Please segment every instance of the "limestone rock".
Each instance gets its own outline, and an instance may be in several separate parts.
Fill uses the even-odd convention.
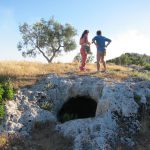
[[[140,127],[140,123],[137,116],[139,108],[141,103],[145,104],[150,103],[150,82],[142,80],[135,80],[131,78],[128,80],[122,82],[118,82],[111,79],[103,79],[95,77],[85,76],[78,76],[76,75],[68,77],[62,77],[52,74],[40,80],[37,84],[33,85],[30,89],[26,88],[21,89],[15,96],[14,100],[6,102],[6,113],[5,122],[1,126],[1,132],[5,131],[8,132],[18,132],[25,135],[29,135],[32,125],[37,121],[53,121],[57,123],[56,130],[64,134],[64,136],[72,137],[74,140],[74,150],[95,150],[110,149],[112,144],[115,142],[120,132],[125,132],[123,139],[127,139],[130,140],[128,136],[134,134]],[[65,103],[66,103],[71,97],[84,96],[89,97],[97,103],[97,107],[95,111],[95,116],[87,118],[78,118],[61,123],[58,119],[58,113]],[[123,120],[126,126],[126,129],[120,128],[119,124]],[[49,107],[49,111],[42,109],[49,106],[49,104],[53,107]],[[130,143],[134,144],[131,139]],[[42,107],[40,106],[46,104]]]

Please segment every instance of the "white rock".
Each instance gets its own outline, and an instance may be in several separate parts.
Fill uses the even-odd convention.
[[[30,131],[33,124],[37,121],[53,121],[57,122],[56,129],[60,132],[64,134],[64,136],[73,137],[74,141],[74,150],[98,150],[109,149],[111,145],[108,145],[108,139],[113,141],[117,136],[119,128],[117,117],[113,114],[117,112],[122,118],[128,118],[132,117],[138,113],[139,104],[135,100],[135,93],[141,97],[141,103],[146,104],[150,95],[150,82],[146,81],[136,80],[128,80],[124,82],[119,82],[109,79],[102,79],[95,77],[83,76],[61,77],[54,75],[50,75],[41,80],[35,85],[34,85],[29,89],[26,88],[19,90],[15,96],[14,101],[8,101],[6,104],[6,115],[5,122],[1,125],[0,130],[10,132],[20,132],[21,134],[28,135]],[[77,119],[68,121],[64,123],[59,123],[57,118],[57,114],[66,101],[67,102],[71,97],[84,96],[89,97],[97,103],[96,113],[95,117],[91,118]],[[53,107],[51,111],[47,111],[42,109],[38,106],[38,101],[47,101],[53,104]],[[138,127],[140,123],[136,119],[129,119],[130,123]],[[132,131],[134,129],[128,129]],[[129,137],[124,137],[127,139]]]

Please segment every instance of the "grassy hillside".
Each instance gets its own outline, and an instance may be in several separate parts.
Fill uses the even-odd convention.
[[[135,53],[127,53],[123,54],[121,56],[107,61],[108,62],[114,63],[118,65],[138,65],[142,66],[146,69],[150,70],[150,56],[144,54],[144,55],[139,54]]]
[[[145,78],[148,78],[148,76],[144,73],[133,72],[132,69],[125,67],[120,66],[118,65],[110,64],[106,65],[108,66],[108,72],[107,74],[103,73],[96,73],[96,64],[86,64],[87,70],[86,72],[80,72],[79,69],[79,63],[57,63],[45,64],[38,62],[31,62],[11,61],[0,61],[0,81],[4,79],[4,78],[8,78],[12,81],[15,88],[17,88],[25,86],[29,86],[33,84],[40,78],[51,73],[57,73],[55,74],[66,76],[71,74],[86,75],[96,76],[104,78],[112,78],[117,80],[121,80],[129,77],[130,76],[141,76]]]

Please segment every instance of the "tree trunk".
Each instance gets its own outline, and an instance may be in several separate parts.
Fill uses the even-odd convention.
[[[42,50],[38,47],[37,47],[40,52],[47,61],[49,63],[53,62],[52,61],[52,59],[49,59]]]
[[[55,56],[55,53],[57,52],[53,51],[53,55],[52,56],[49,60],[48,63],[51,63]]]
[[[37,47],[40,52],[47,61],[49,63],[51,63],[55,56],[57,51],[59,51],[59,49],[55,50],[53,50],[53,53],[51,57],[49,59],[42,50],[38,47]]]

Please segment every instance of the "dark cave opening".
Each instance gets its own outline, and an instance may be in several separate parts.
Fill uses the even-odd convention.
[[[58,120],[63,123],[64,122],[75,119],[84,118],[95,117],[96,110],[97,106],[97,102],[90,98],[91,97],[85,96],[78,96],[76,97],[75,97],[68,99],[69,100],[65,103],[64,104],[58,113]]]

